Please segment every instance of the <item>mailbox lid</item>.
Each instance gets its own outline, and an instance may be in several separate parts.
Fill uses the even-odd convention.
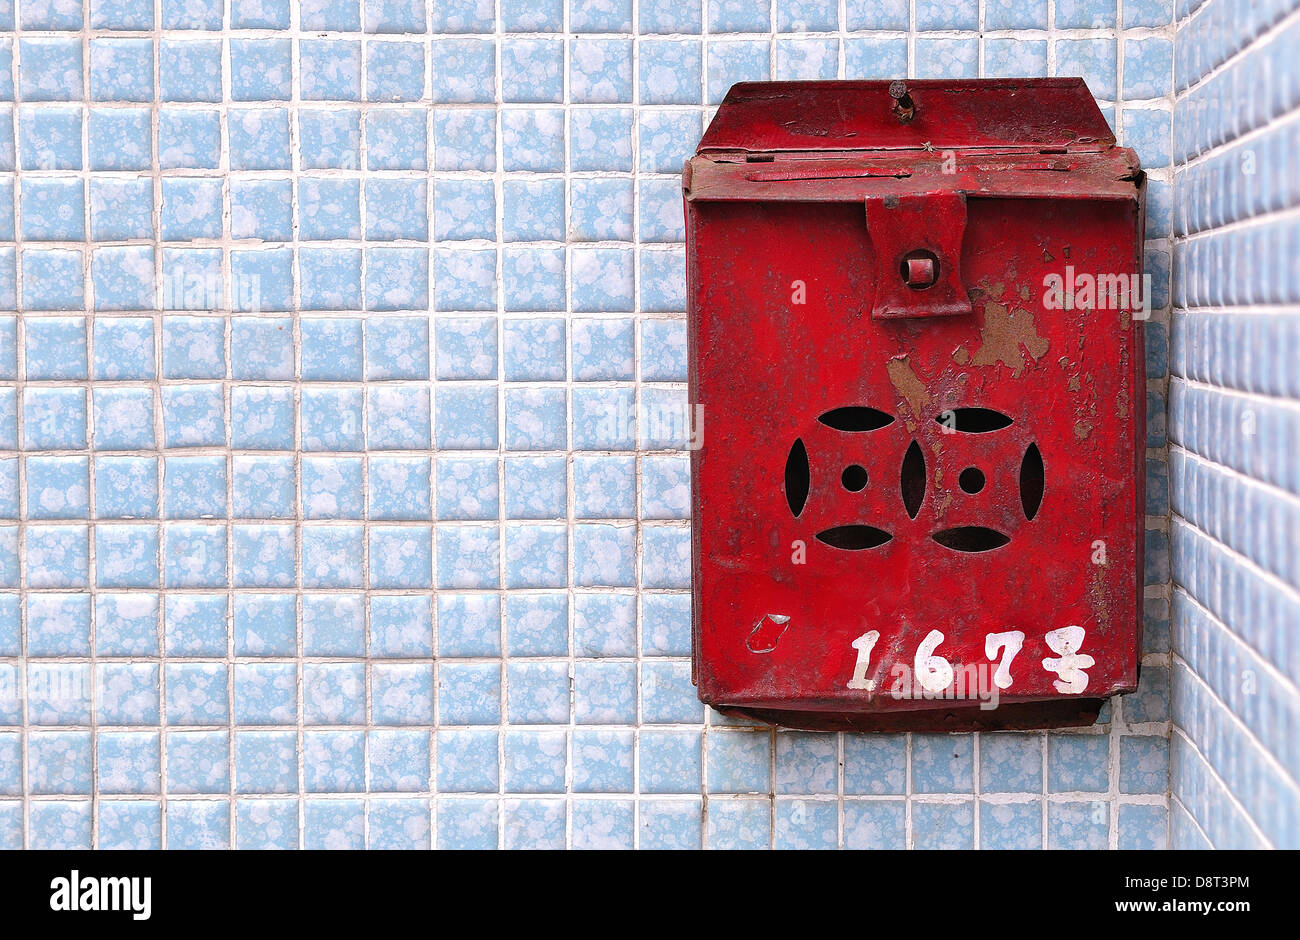
[[[1082,78],[1043,78],[1006,80],[908,80],[905,87],[917,106],[911,121],[901,122],[893,112],[889,81],[826,81],[742,83],[732,86],[696,150],[698,154],[741,152],[824,151],[998,148],[1030,150],[1097,150],[1115,145],[1115,138]]]

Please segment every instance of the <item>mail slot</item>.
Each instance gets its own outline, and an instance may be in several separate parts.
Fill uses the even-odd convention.
[[[1093,723],[1105,698],[1136,688],[1139,667],[1145,447],[1143,322],[1150,304],[1142,276],[1144,179],[1134,152],[1120,147],[1081,79],[745,83],[732,87],[684,170],[691,395],[708,428],[693,453],[693,675],[701,700],[727,713],[812,730],[962,730],[1060,727]]]

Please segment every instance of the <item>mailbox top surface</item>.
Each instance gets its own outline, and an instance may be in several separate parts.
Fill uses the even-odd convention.
[[[915,105],[915,114],[905,123],[894,113],[889,81],[811,81],[740,83],[730,89],[697,149],[698,154],[726,151],[750,152],[992,148],[1031,150],[1098,150],[1113,146],[1116,140],[1082,78],[1041,78],[1006,80],[907,80],[905,86]]]

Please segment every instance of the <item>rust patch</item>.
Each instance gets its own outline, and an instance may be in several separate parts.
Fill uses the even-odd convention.
[[[1081,385],[1080,380],[1078,375],[1072,375],[1068,381],[1067,386],[1068,390],[1072,392],[1076,392],[1080,390]]]
[[[911,366],[907,354],[890,360],[886,366],[890,380],[898,393],[906,402],[914,418],[920,420],[924,415],[924,411],[931,401],[929,393],[925,385],[917,376]]]
[[[960,365],[966,365],[970,359],[970,354],[964,345],[955,350],[952,357],[955,362]]]
[[[1084,440],[1090,435],[1092,428],[1091,423],[1083,420],[1077,420],[1073,428],[1074,436],[1080,441]]]
[[[1032,315],[1028,310],[1021,308],[1009,308],[1005,304],[989,302],[983,306],[984,322],[981,331],[982,344],[972,361],[973,365],[991,365],[1001,362],[1011,368],[1013,377],[1019,377],[1026,365],[1024,356],[1021,351],[1022,345],[1032,361],[1041,358],[1048,350],[1048,340],[1038,335]]]

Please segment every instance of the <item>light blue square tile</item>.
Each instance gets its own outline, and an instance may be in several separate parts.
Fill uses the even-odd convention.
[[[247,108],[231,107],[227,117],[230,170],[266,170],[291,168],[289,118],[288,110],[281,108]]]
[[[46,240],[65,241],[85,239],[84,218],[84,182],[78,179],[50,178],[29,178],[22,181],[20,209],[22,220],[23,236],[25,240]]]
[[[777,41],[777,57],[776,78],[783,81],[798,80],[832,80],[837,78],[840,47],[838,39],[782,39]]]
[[[360,112],[354,109],[336,108],[325,110],[303,108],[298,111],[299,132],[301,141],[300,154],[301,165],[305,169],[356,169],[360,167]]]
[[[974,848],[974,807],[972,802],[948,803],[930,803],[914,802],[912,808],[912,836],[914,848],[924,850],[953,850]]]
[[[82,109],[76,106],[24,106],[19,109],[20,130],[19,150],[23,170],[74,170],[82,168]],[[160,153],[163,148],[160,128]]]
[[[242,850],[289,850],[299,848],[299,809],[297,800],[239,799],[236,803],[236,848]]]
[[[158,656],[158,601],[156,596],[136,593],[117,594],[99,593],[95,600],[96,650],[100,656]]]
[[[635,664],[620,662],[590,662],[578,661],[574,667],[575,721],[580,724],[631,724],[635,721],[637,692]]]
[[[634,518],[636,492],[635,461],[631,456],[577,455],[573,461],[574,483],[574,512],[577,519]]]
[[[573,531],[575,584],[585,587],[600,586],[633,586],[635,582],[635,527],[605,524],[587,523],[575,525]]]
[[[293,260],[291,248],[285,247],[250,250],[231,250],[230,257],[232,307],[240,311],[289,310],[292,306],[293,280]]]
[[[19,42],[19,52],[22,68],[19,74],[19,89],[23,101],[73,101],[82,99],[82,43],[77,37],[24,37]]]
[[[505,567],[506,588],[530,588],[534,589],[564,587],[567,582],[567,529],[561,525],[540,525],[533,523],[515,523],[506,526]]]
[[[567,735],[566,731],[510,730],[505,733],[504,746],[504,764],[505,788],[512,793],[564,793],[567,761]]]
[[[372,33],[416,34],[425,32],[425,3],[420,0],[364,0],[363,7],[365,32]]]
[[[1047,0],[985,0],[984,25],[986,29],[1046,29],[1048,21]]]
[[[639,181],[638,224],[641,241],[646,242],[681,242],[685,240],[685,227],[681,204],[681,191],[679,181],[672,179],[644,179]]]
[[[363,531],[360,526],[334,526],[324,525],[301,529],[302,581],[304,587],[319,588],[362,587]]]
[[[229,720],[228,697],[228,667],[222,663],[182,663],[168,662],[165,669],[166,691],[166,722],[170,725],[187,725],[198,726],[226,724]],[[221,748],[225,748],[223,733]],[[168,654],[175,652],[169,647]]]
[[[495,50],[493,41],[479,39],[444,38],[431,40],[431,50],[433,99],[435,103],[470,103],[491,102],[495,80]]]
[[[499,513],[497,462],[495,458],[440,458],[437,463],[437,517],[441,520],[495,520]]]
[[[462,387],[446,386],[438,388],[436,399],[436,446],[441,450],[474,450],[497,449],[497,393],[495,387]]]
[[[160,802],[149,800],[100,800],[98,804],[98,848],[108,850],[156,850],[162,848],[162,808]]]
[[[299,41],[300,96],[302,100],[324,100],[353,101],[360,100],[362,49],[361,42],[334,38],[317,40],[305,39]]]
[[[835,735],[783,731],[775,737],[775,792],[786,794],[824,794],[837,792],[838,758],[838,740]]]
[[[497,375],[497,321],[492,317],[438,319],[435,332],[435,378],[446,380],[496,379]]]
[[[371,719],[374,725],[429,725],[433,723],[434,707],[433,669],[430,664],[407,663],[382,663],[372,666],[371,693]]]
[[[309,725],[365,724],[365,668],[363,663],[306,663],[303,668],[303,721]]]
[[[854,795],[877,795],[902,794],[906,792],[906,741],[903,735],[845,735],[843,745],[844,793]]]
[[[656,526],[643,529],[642,587],[656,589],[689,589],[691,585],[691,536],[689,528],[672,526]]]
[[[437,837],[437,848],[449,850],[488,850],[498,847],[499,809],[497,799],[463,799],[439,799],[436,813],[438,830]]]
[[[383,590],[430,588],[432,584],[432,533],[428,527],[397,526],[379,526],[369,529],[370,573],[370,587]]]
[[[592,241],[633,240],[633,188],[631,180],[604,178],[587,179],[577,178],[571,181],[569,234],[571,239],[579,241]]]
[[[810,800],[799,798],[778,798],[775,802],[775,831],[774,844],[777,849],[821,850],[837,848],[838,840],[838,810],[835,801]]]
[[[497,115],[496,110],[467,108],[450,110],[435,110],[433,117],[434,155],[434,168],[438,170],[471,170],[492,171],[496,169]],[[516,119],[532,112],[506,112],[502,122],[513,115]],[[562,112],[552,112],[558,116],[559,127],[558,133],[562,134],[563,122]],[[558,132],[552,126],[552,133]]]
[[[29,661],[26,668],[27,708],[27,723],[33,726],[54,726],[89,725],[91,720],[92,678],[89,664]],[[36,756],[28,756],[31,763],[30,771],[36,771]]]
[[[690,650],[690,596],[683,594],[655,594],[641,595],[642,655],[666,655],[681,656],[688,655]]]
[[[673,110],[665,111],[642,107],[638,112],[638,146],[640,171],[648,173],[680,173],[685,160],[690,156],[701,133],[701,115],[693,111]]]
[[[164,608],[165,654],[170,657],[224,657],[227,651],[227,599],[224,595],[172,594],[166,596]]]
[[[221,102],[222,53],[220,40],[162,39],[159,43],[159,99],[171,102]]]
[[[92,270],[96,310],[149,310],[156,307],[154,250],[146,246],[119,246],[93,249]]]
[[[281,794],[298,792],[298,757],[295,731],[236,731],[234,737],[235,791],[241,794]]]
[[[437,240],[484,239],[494,239],[496,235],[496,203],[493,183],[489,180],[441,180],[435,183],[434,198],[434,233]]]
[[[1104,791],[1109,789],[1109,737],[1104,735],[1077,735],[1054,734],[1048,736],[1048,779],[1051,792],[1086,791]]]
[[[364,511],[364,493],[362,483],[362,460],[358,457],[302,457],[301,462],[301,498],[303,519],[362,519]]]
[[[236,317],[231,320],[231,373],[233,378],[247,380],[288,380],[294,377],[293,322],[290,318],[258,318]]]
[[[1042,848],[1042,804],[1036,801],[1023,803],[995,803],[980,801],[980,849],[1026,850]]]
[[[564,98],[564,44],[562,39],[506,38],[501,41],[501,68],[502,100],[509,102],[534,103],[562,103]]]
[[[26,534],[27,588],[84,588],[89,586],[87,526],[78,525],[43,525],[29,524]]]
[[[1110,39],[1063,39],[1056,42],[1057,63],[1055,73],[1059,76],[1078,76],[1084,78],[1091,93],[1101,99],[1113,99],[1116,94],[1116,50],[1114,41]]]
[[[260,450],[292,450],[294,446],[294,412],[293,389],[284,387],[234,386],[231,391],[231,445],[236,448]]]
[[[231,0],[230,17],[230,28],[235,29],[270,29],[281,30],[288,29],[290,24],[290,0]]]
[[[506,516],[511,519],[555,519],[566,517],[567,487],[565,461],[563,457],[510,457],[505,462]]]
[[[238,663],[234,668],[234,719],[236,723],[246,725],[292,724],[297,720],[297,687],[298,667],[292,663],[259,663]]]
[[[365,791],[365,732],[360,730],[333,730],[329,731],[306,731],[303,736],[302,758],[303,768],[303,788],[306,792],[329,793],[352,793]]]
[[[167,811],[167,847],[174,849],[229,849],[230,817],[229,803],[224,800],[169,800]]]
[[[86,518],[89,506],[89,467],[87,457],[28,457],[25,462],[28,517],[35,519],[67,519]]]
[[[627,39],[600,39],[578,38],[569,41],[569,88],[571,100],[576,103],[589,104],[604,104],[632,101],[633,42]]]
[[[90,98],[95,101],[150,102],[154,96],[153,73],[153,42],[147,39],[106,38],[89,40],[90,82]]]
[[[844,848],[854,850],[888,849],[893,850],[906,848],[905,815],[905,803],[900,800],[846,802],[844,808]]]
[[[567,410],[565,390],[561,388],[547,389],[507,389],[505,398],[506,446],[508,450],[564,450],[567,436]]]
[[[94,0],[91,6],[90,22],[92,27],[99,29],[130,30],[151,30],[154,25],[154,6],[146,0]]]
[[[445,657],[499,656],[501,652],[501,615],[500,596],[493,594],[439,594],[437,602],[437,629],[438,655]]]
[[[1047,76],[1048,70],[1047,41],[1032,41],[1016,38],[1012,39],[989,39],[985,41],[984,75],[990,77],[1006,77]]]
[[[496,277],[497,271],[497,258],[495,249],[459,248],[437,248],[435,256],[435,307],[440,311],[460,311],[495,310],[497,306]]]
[[[767,41],[746,40],[726,42],[709,42],[707,50],[707,104],[717,104],[721,102],[732,85],[741,82],[767,81],[770,77],[770,61]]]
[[[369,735],[370,788],[372,792],[415,792],[430,789],[430,736],[427,730],[386,729],[371,731]]]
[[[383,110],[369,113],[366,118],[367,154],[367,165],[370,170],[424,170],[427,166],[426,119],[421,110]]]
[[[367,446],[377,450],[402,449],[425,449],[429,446],[431,421],[428,389],[414,385],[372,386],[367,389]]]
[[[690,471],[688,458],[683,457],[661,456],[646,456],[642,460],[641,518],[646,519],[687,519],[690,512]]]
[[[1058,0],[1055,12],[1055,28],[1060,29],[1102,29],[1116,26],[1116,0]]]
[[[633,110],[626,108],[585,108],[570,112],[570,168],[576,172],[599,171],[630,171],[633,165],[632,136]],[[518,169],[535,168],[522,166]]]
[[[244,656],[293,656],[296,650],[296,608],[294,595],[258,594],[236,594],[233,623],[235,655]]]
[[[697,40],[643,40],[638,48],[639,98],[641,104],[666,105],[700,104],[702,99],[702,44]]]
[[[289,39],[232,39],[228,40],[231,97],[235,101],[261,101],[288,100],[291,96],[291,44]]]
[[[27,737],[27,768],[28,792],[34,795],[90,794],[92,785],[92,763],[91,734],[87,731],[31,731]]]
[[[1124,97],[1133,99],[1156,98],[1172,93],[1173,69],[1173,43],[1163,36],[1138,39],[1126,39],[1124,45]]]
[[[23,250],[21,257],[23,284],[22,304],[27,310],[72,310],[84,308],[83,252],[75,249],[42,248]]]
[[[92,814],[90,801],[44,801],[32,803],[29,811],[28,848],[39,850],[90,850],[92,843]]]
[[[119,732],[102,731],[97,734],[97,782],[100,793],[121,794],[155,794],[160,793],[161,763],[159,736],[157,732],[143,732],[139,731]]]
[[[437,587],[445,589],[471,589],[496,588],[500,586],[500,535],[496,525],[462,525],[439,525],[437,536]]]
[[[228,792],[230,783],[229,732],[222,731],[169,731],[165,737],[168,770],[167,779],[167,793],[172,794],[203,794]],[[169,806],[169,825],[172,820]]]
[[[687,800],[649,800],[641,802],[639,810],[639,848],[650,850],[690,850],[702,848],[703,815],[700,800],[696,798]]]
[[[772,748],[771,736],[768,731],[718,730],[707,734],[707,788],[710,793],[770,793]]]
[[[304,823],[303,846],[309,850],[359,850],[365,848],[365,828],[366,804],[364,800],[343,800],[309,799],[304,802]]]
[[[596,594],[580,593],[575,595],[574,640],[576,654],[582,656],[634,656],[636,649],[636,620],[635,599],[629,594]]]
[[[92,179],[90,187],[91,238],[97,241],[106,241],[153,237],[153,198],[152,181],[145,179]]]
[[[709,805],[707,845],[710,849],[731,850],[770,848],[772,839],[772,810],[770,802],[765,800],[712,800]]]
[[[570,712],[569,669],[566,663],[516,661],[509,664],[508,681],[508,715],[512,724],[564,724],[568,722]]]
[[[96,554],[96,585],[101,588],[147,588],[159,586],[158,558],[159,540],[157,527],[142,525],[100,524],[95,531]]]
[[[1169,787],[1169,743],[1167,738],[1159,736],[1143,736],[1133,735],[1121,737],[1119,785],[1121,792],[1137,794],[1157,794],[1166,792]]]
[[[445,793],[496,793],[499,784],[498,743],[499,732],[495,729],[467,729],[463,730],[440,730],[437,734],[437,782],[439,791]]]
[[[1047,848],[1052,849],[1103,849],[1108,847],[1110,811],[1110,804],[1104,800],[1087,802],[1049,802],[1048,807],[1047,832]]]
[[[161,0],[161,24],[164,29],[217,31],[222,28],[224,9],[223,0]]]
[[[430,811],[428,801],[421,799],[376,799],[368,802],[368,848],[377,850],[428,849],[431,844]]]
[[[1124,850],[1162,850],[1167,848],[1168,812],[1164,805],[1121,805],[1119,809],[1118,832],[1118,848]]]

